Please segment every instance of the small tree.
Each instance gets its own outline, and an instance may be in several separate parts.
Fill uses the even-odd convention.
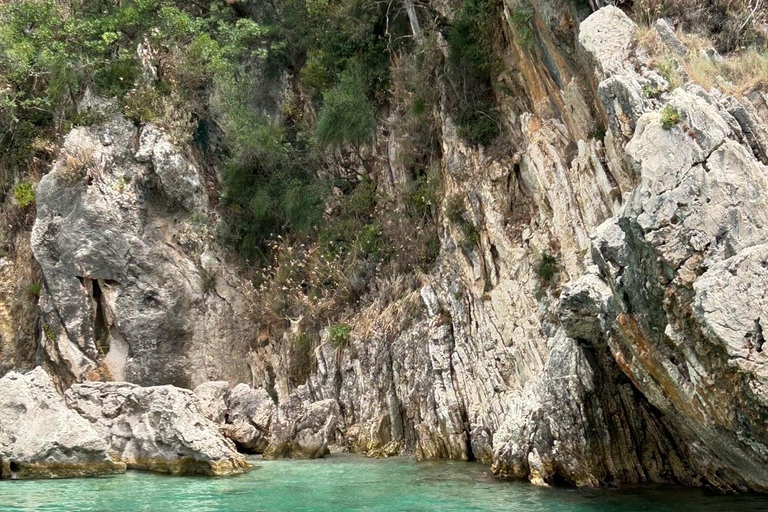
[[[351,145],[359,159],[361,147],[372,142],[374,138],[377,121],[374,106],[367,97],[365,84],[361,71],[355,66],[341,74],[339,83],[324,94],[324,100],[315,130],[318,141],[322,146],[341,146],[345,144]]]

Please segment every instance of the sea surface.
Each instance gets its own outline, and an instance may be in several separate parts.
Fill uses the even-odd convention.
[[[294,511],[332,512],[359,511],[467,512],[472,511],[623,512],[660,511],[679,512],[768,511],[768,497],[752,496],[719,496],[699,490],[668,487],[652,487],[629,490],[582,490],[539,487],[523,483],[501,482],[491,478],[488,467],[479,464],[454,461],[416,462],[408,458],[374,460],[348,455],[333,455],[325,459],[309,461],[254,461],[260,467],[244,475],[220,478],[177,477],[141,472],[129,472],[125,475],[89,479],[14,481],[0,481],[0,512],[36,511],[155,512],[227,512]]]

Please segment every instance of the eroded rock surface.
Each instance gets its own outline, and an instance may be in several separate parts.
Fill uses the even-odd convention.
[[[62,387],[84,380],[125,380],[144,385],[169,384],[190,387],[209,380],[224,379],[234,383],[250,378],[244,358],[251,337],[245,323],[232,320],[248,316],[247,286],[220,258],[204,221],[208,211],[204,172],[161,131],[150,124],[139,130],[121,115],[112,112],[109,105],[97,105],[109,121],[92,127],[77,127],[67,135],[58,161],[37,187],[37,217],[32,234],[32,250],[42,270],[44,284],[39,304],[41,329],[39,341],[44,359]]]
[[[131,468],[149,470],[166,473],[193,475],[226,475],[243,472],[250,468],[243,456],[236,452],[234,445],[220,434],[215,424],[203,416],[193,392],[171,386],[143,387],[128,383],[85,382],[71,387],[65,394],[67,405],[86,418],[108,446],[111,455]]]
[[[11,372],[0,379],[0,477],[5,479],[52,478],[62,478],[107,475],[125,472],[126,465],[121,462],[114,462],[110,456],[107,443],[86,420],[66,406],[63,398],[55,388],[51,377],[39,367],[26,374]]]
[[[222,428],[226,435],[245,451],[256,453],[264,453],[269,445],[269,435],[273,417],[275,413],[275,405],[271,397],[263,388],[253,389],[246,384],[238,384],[230,393],[228,399],[228,409],[226,413],[226,425]]]

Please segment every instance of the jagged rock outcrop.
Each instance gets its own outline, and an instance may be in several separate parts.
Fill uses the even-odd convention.
[[[188,387],[213,379],[226,379],[232,382],[248,380],[250,375],[243,356],[248,351],[250,336],[246,323],[231,320],[248,317],[247,286],[219,256],[205,227],[208,199],[205,175],[194,159],[174,145],[163,132],[148,124],[139,130],[121,115],[113,112],[108,102],[87,97],[81,108],[92,108],[109,120],[96,126],[74,128],[64,141],[59,160],[37,187],[37,217],[32,234],[32,250],[42,270],[44,284],[40,301],[40,355],[62,386],[88,379],[126,380],[144,385],[171,384]]]
[[[275,413],[275,404],[264,388],[253,389],[246,384],[238,384],[230,393],[228,399],[228,409],[226,415],[226,424],[223,428],[225,434],[244,450],[255,453],[264,453],[269,447],[269,435],[273,417]]]
[[[204,406],[205,411],[218,411],[222,404],[225,408],[222,414],[216,414],[221,432],[230,439],[244,452],[262,454],[271,458],[319,458],[329,453],[329,444],[336,442],[339,417],[338,403],[334,398],[312,402],[305,386],[300,388],[285,401],[277,404],[264,388],[252,388],[245,384],[240,384],[230,390],[215,382],[202,384],[195,391],[200,401],[210,404],[212,395],[216,395],[214,407]]]
[[[64,399],[55,388],[52,380],[41,367],[25,374],[10,371],[0,381],[0,478],[6,479],[51,478],[62,478],[107,475],[125,472],[125,463],[113,461],[110,457],[107,444],[88,422],[65,405]]]
[[[640,117],[625,151],[640,181],[617,215],[595,230],[592,255],[599,268],[567,288],[561,298],[559,318],[570,335],[600,350],[607,345],[613,359],[647,400],[663,414],[663,420],[689,472],[709,484],[725,490],[767,489],[764,394],[760,374],[762,331],[760,320],[765,289],[762,250],[767,237],[768,205],[763,192],[768,186],[768,169],[759,162],[743,135],[743,128],[729,113],[723,100],[694,86],[674,90],[666,99],[667,108],[680,115],[680,121],[664,127],[660,112],[647,112]],[[625,77],[637,79],[637,75],[621,70]]]
[[[171,386],[143,387],[128,383],[85,382],[71,387],[65,394],[67,405],[86,419],[103,439],[113,457],[134,469],[141,469],[173,474],[226,475],[244,472],[249,469],[249,465],[243,456],[237,453],[233,444],[222,436],[214,423],[204,417],[193,392]]]
[[[214,423],[219,424],[225,422],[230,392],[230,384],[226,381],[214,381],[204,383],[195,388],[194,392],[196,396],[200,410],[205,417]]]

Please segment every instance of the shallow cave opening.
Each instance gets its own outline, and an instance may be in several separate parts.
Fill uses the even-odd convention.
[[[109,351],[109,329],[105,310],[104,297],[98,280],[95,279],[91,281],[91,290],[92,298],[96,305],[96,309],[94,321],[94,338],[97,349],[104,355]]]
[[[764,335],[761,323],[760,318],[759,318],[754,321],[755,327],[755,338],[754,342],[755,346],[757,352],[762,352],[765,341]]]

